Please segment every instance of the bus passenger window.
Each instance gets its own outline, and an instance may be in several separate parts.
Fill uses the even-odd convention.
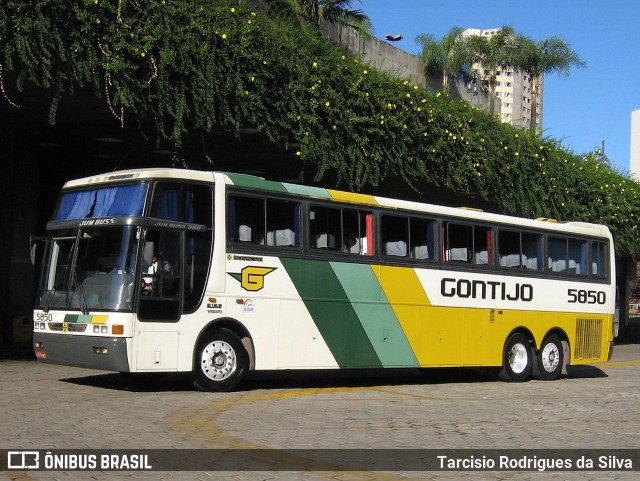
[[[424,260],[435,260],[435,254],[434,233],[435,225],[434,221],[416,218],[410,218],[410,253],[412,258]]]
[[[408,218],[404,217],[383,215],[381,218],[381,227],[382,253],[389,256],[407,257],[408,243]]]
[[[228,240],[231,242],[239,242],[255,244],[263,244],[264,240],[265,212],[264,199],[236,196],[229,197],[228,210]]]
[[[567,239],[548,237],[548,268],[553,272],[566,272],[567,268]]]
[[[606,263],[606,244],[602,242],[591,242],[591,272],[592,276],[597,277],[603,278],[607,276]]]
[[[530,270],[542,270],[543,266],[542,249],[542,243],[543,239],[540,234],[522,233],[521,236],[522,254],[524,262],[523,266]]]
[[[475,265],[489,265],[493,263],[492,254],[492,231],[490,228],[481,226],[474,226],[473,259]]]
[[[445,260],[449,262],[459,262],[470,263],[472,259],[473,245],[473,230],[472,226],[447,223],[443,226],[444,232]]]
[[[542,258],[542,235],[524,232],[500,230],[498,247],[499,265],[502,267],[515,267],[532,270],[542,270],[543,265]]]
[[[287,201],[273,200],[267,200],[267,233],[266,242],[268,246],[275,246],[298,247],[300,244],[300,222],[299,218],[300,208],[299,204]]]
[[[316,206],[311,206],[309,215],[311,242],[311,248],[332,251],[339,249],[341,234],[341,213],[340,209],[328,208]]]
[[[574,275],[585,276],[588,274],[587,269],[587,242],[582,240],[574,239],[568,239],[568,273]]]

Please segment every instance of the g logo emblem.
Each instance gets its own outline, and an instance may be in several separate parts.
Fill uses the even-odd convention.
[[[228,273],[233,277],[240,282],[242,287],[247,291],[255,292],[264,288],[264,277],[276,269],[276,268],[253,266],[248,266],[243,268],[239,274],[235,273]]]

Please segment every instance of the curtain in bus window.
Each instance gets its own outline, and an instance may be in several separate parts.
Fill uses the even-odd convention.
[[[237,241],[236,222],[236,203],[234,198],[230,198],[228,206],[228,240],[232,242]]]
[[[143,207],[146,194],[147,186],[143,184],[137,184],[135,185],[122,186],[112,189],[104,189],[105,192],[104,197],[105,201],[111,198],[110,202],[105,202],[100,214],[94,214],[94,216],[109,216],[122,215],[137,216],[142,214]],[[98,198],[96,202],[96,212],[97,210],[103,189],[98,192]],[[106,193],[110,190],[114,190],[113,196]]]
[[[95,191],[83,191],[81,192],[72,192],[64,194],[57,214],[54,220],[60,220],[79,219],[86,218],[90,212],[95,200]]]
[[[81,219],[89,217],[101,217],[111,215],[141,215],[146,191],[146,185],[134,185],[106,188],[87,191],[65,193],[63,197],[54,220],[60,220]]]
[[[180,215],[179,200],[179,191],[175,189],[158,189],[154,195],[153,210],[152,216],[158,218],[177,221],[180,220],[179,213]]]

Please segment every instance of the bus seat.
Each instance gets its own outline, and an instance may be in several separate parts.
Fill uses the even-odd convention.
[[[407,245],[405,241],[399,240],[400,241],[387,242],[385,245],[385,251],[387,255],[396,256],[407,256]]]
[[[517,267],[526,266],[527,261],[527,257],[525,255],[517,254],[509,254],[500,257],[500,266],[505,267]]]
[[[447,260],[452,261],[468,261],[468,249],[464,247],[462,248],[452,248],[447,251]]]
[[[331,234],[318,234],[315,238],[315,248],[326,248],[335,249],[335,236]]]
[[[251,240],[251,235],[252,231],[251,227],[250,227],[246,225],[240,225],[239,228],[239,240],[243,242],[250,242]]]
[[[488,252],[486,250],[475,253],[475,264],[478,265],[487,265],[488,263]]]
[[[429,255],[428,246],[426,245],[421,245],[417,246],[414,246],[412,250],[413,252],[413,258],[418,259],[430,259]]]
[[[290,229],[275,230],[275,246],[295,246],[295,236],[294,232]]]

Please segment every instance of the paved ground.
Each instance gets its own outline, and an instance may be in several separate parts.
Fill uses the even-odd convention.
[[[236,393],[215,394],[196,392],[185,376],[171,375],[151,383],[127,381],[116,374],[36,363],[30,356],[0,359],[0,401],[6,414],[0,415],[0,449],[224,449],[346,449],[355,448],[378,449],[400,448],[411,449],[540,449],[545,448],[640,449],[640,343],[634,338],[616,348],[611,363],[569,368],[569,378],[554,382],[501,383],[491,376],[469,371],[433,370],[424,375],[410,370],[380,377],[379,373],[351,376],[296,374],[276,377],[262,375],[246,381]],[[0,479],[50,480],[83,479],[217,479],[228,480],[305,479],[370,480],[405,479],[636,479],[638,472],[526,472],[305,471],[301,467],[295,471],[193,472],[0,472]],[[305,458],[297,453],[291,467],[304,466]]]

